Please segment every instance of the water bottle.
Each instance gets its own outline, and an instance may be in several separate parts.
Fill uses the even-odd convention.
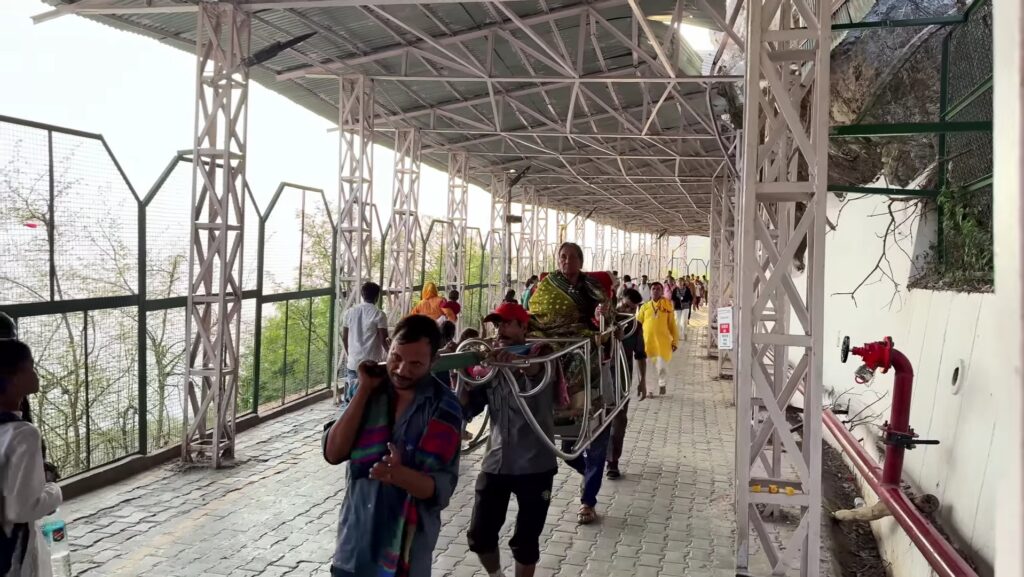
[[[42,520],[42,533],[49,546],[51,557],[51,564],[54,577],[72,577],[70,549],[67,536],[66,525],[60,514],[59,509]]]

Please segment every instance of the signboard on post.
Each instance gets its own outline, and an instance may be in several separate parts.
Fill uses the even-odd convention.
[[[718,348],[722,350],[729,350],[733,349],[733,312],[731,307],[722,307],[717,309],[718,331]]]

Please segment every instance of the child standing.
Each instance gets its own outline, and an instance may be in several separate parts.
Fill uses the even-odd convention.
[[[46,482],[40,434],[35,426],[22,420],[21,406],[27,396],[39,391],[39,383],[30,349],[23,342],[12,339],[0,339],[0,577],[48,577],[51,573],[48,550],[36,522],[56,510],[63,500],[60,488],[55,482]]]
[[[440,307],[445,319],[453,323],[457,323],[462,308],[459,302],[460,294],[458,290],[451,290],[448,294],[448,298],[442,301]]]

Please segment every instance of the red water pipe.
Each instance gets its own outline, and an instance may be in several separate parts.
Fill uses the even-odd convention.
[[[887,446],[882,473],[882,484],[898,486],[900,482],[905,452],[909,448],[914,448],[916,435],[910,425],[910,416],[913,381],[913,368],[908,359],[898,350],[894,348],[892,339],[886,336],[883,341],[866,344],[862,347],[853,347],[850,352],[863,358],[865,366],[873,372],[879,369],[885,374],[891,367],[895,372],[893,395],[889,421],[883,426],[885,442]],[[928,444],[935,441],[923,441]]]
[[[896,371],[890,420],[884,426],[886,447],[884,464],[882,469],[829,408],[823,411],[823,422],[872,489],[885,504],[896,520],[940,577],[977,577],[976,573],[937,529],[912,503],[899,487],[905,450],[921,443],[935,444],[935,441],[915,441],[916,435],[909,424],[914,369],[908,359],[894,347],[891,337],[886,337],[883,341],[866,344],[862,347],[849,348],[848,340],[844,342],[842,361],[845,362],[849,352],[862,357],[865,366],[857,371],[857,381],[864,382],[879,368],[885,374],[891,367]]]
[[[882,471],[872,457],[868,455],[861,445],[830,410],[824,409],[823,420],[826,427],[843,449],[872,489],[886,505],[893,516],[929,563],[939,577],[978,577],[976,573],[945,538],[913,504],[897,485],[882,482]]]

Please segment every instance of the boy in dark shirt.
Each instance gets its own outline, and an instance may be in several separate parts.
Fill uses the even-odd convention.
[[[634,359],[639,367],[638,399],[642,401],[646,398],[646,354],[644,345],[642,328],[636,324],[635,318],[632,327],[626,327],[625,332],[630,336],[624,338],[622,342],[625,354],[628,360],[626,379],[631,383]],[[607,461],[607,477],[614,480],[621,477],[618,465],[623,449],[625,431],[628,421],[628,401],[626,405],[615,417],[611,426],[611,445]],[[618,306],[618,312],[633,315],[643,300],[639,292],[634,289],[627,289],[623,293]]]

